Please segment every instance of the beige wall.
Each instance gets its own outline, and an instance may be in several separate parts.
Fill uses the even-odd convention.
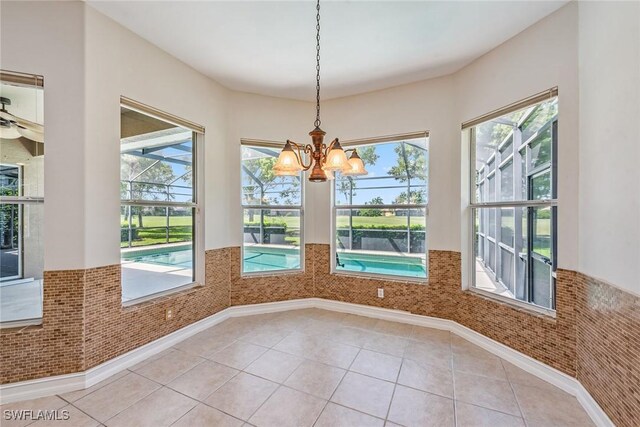
[[[84,4],[71,2],[56,3],[48,2],[2,2],[0,6],[0,68],[9,70],[44,75],[46,88],[45,103],[47,158],[45,165],[45,176],[56,178],[46,180],[46,212],[44,223],[45,269],[71,269],[85,267],[85,243],[84,233],[85,213],[84,185],[85,179],[84,156],[85,151],[84,56]]]
[[[579,214],[577,218],[580,234],[579,271],[640,295],[640,145],[638,126],[640,117],[640,2],[584,2],[580,4],[579,23],[580,130],[580,157]]]

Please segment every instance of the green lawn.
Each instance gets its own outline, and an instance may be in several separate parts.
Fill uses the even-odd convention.
[[[406,226],[407,218],[402,216],[375,217],[353,216],[353,227],[372,225],[391,225],[396,226],[400,229]],[[287,226],[287,228],[299,228],[299,218],[292,216],[279,216],[275,217],[265,216],[265,221],[272,222],[284,222]],[[349,223],[349,217],[341,215],[337,217],[337,227],[340,228],[348,227]],[[424,217],[420,216],[411,216],[411,224],[424,224]],[[259,221],[259,215],[254,215],[253,222]],[[244,219],[245,223],[250,222],[250,218],[245,215]]]
[[[137,228],[137,238],[132,241],[132,246],[143,246],[167,243],[166,228],[166,216],[143,216],[143,228],[138,227],[138,215],[132,217],[132,225]],[[175,216],[170,218],[169,243],[192,241],[192,218],[189,216]],[[128,226],[126,217],[121,216],[121,227],[125,230]],[[125,238],[120,247],[127,247],[128,243]]]
[[[403,229],[407,224],[407,216],[384,216],[376,217],[354,216],[352,219],[352,224],[355,228],[363,226],[375,225],[396,226],[400,229]],[[345,228],[349,226],[349,216],[338,215],[336,219],[336,224],[338,228]],[[416,225],[420,224],[424,225],[424,216],[411,216],[411,224]]]
[[[143,227],[162,227],[166,226],[166,216],[159,215],[161,216],[143,216]],[[192,222],[192,216],[171,216],[170,219],[170,226],[191,226]],[[138,227],[138,216],[133,214],[132,219],[132,225]],[[121,215],[121,227],[127,227],[127,218]]]

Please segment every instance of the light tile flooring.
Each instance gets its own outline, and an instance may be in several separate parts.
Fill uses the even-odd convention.
[[[447,332],[351,315],[312,309],[232,319],[208,329],[145,361],[86,390],[2,406],[3,418],[8,410],[68,410],[70,419],[55,424],[66,426],[249,426],[450,426],[588,426],[593,424],[575,398],[478,347]],[[2,427],[30,424],[2,420]],[[41,420],[31,424],[37,426],[53,424]]]

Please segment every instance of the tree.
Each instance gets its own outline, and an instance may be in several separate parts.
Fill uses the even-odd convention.
[[[397,157],[396,159],[397,163],[389,170],[389,174],[395,177],[398,181],[403,182],[414,178],[422,180],[426,180],[427,176],[427,150],[423,148],[402,142],[393,147]]]
[[[360,216],[371,217],[379,217],[383,215],[383,211],[379,208],[366,208],[364,209],[360,209],[359,214]],[[370,201],[365,203],[365,205],[371,205],[378,206],[384,204],[383,198],[379,196],[374,198]]]
[[[254,158],[243,160],[242,164],[243,174],[243,195],[244,203],[249,204],[294,204],[299,198],[301,188],[299,179],[296,177],[280,176],[275,175],[273,168],[277,160],[277,156],[266,156],[264,157]],[[253,222],[254,210],[249,210],[249,220]]]
[[[404,191],[399,194],[394,201],[395,204],[419,204],[426,203],[426,188],[411,189],[411,180],[426,182],[428,174],[427,167],[427,149],[403,142],[394,147],[396,155],[396,164],[390,169],[389,174],[397,180],[401,182],[407,182],[409,187],[408,191]]]
[[[398,195],[394,201],[395,204],[421,204],[426,203],[426,189],[420,189],[418,190],[413,190],[409,191],[409,197],[407,197],[407,191],[402,192]]]
[[[345,197],[345,202],[350,203],[350,196],[356,196],[357,181],[350,177],[341,177],[336,180],[336,191]],[[375,165],[380,156],[376,152],[376,145],[368,145],[357,148],[357,152],[363,161],[366,167]]]

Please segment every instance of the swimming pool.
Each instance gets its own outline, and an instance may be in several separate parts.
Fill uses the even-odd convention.
[[[423,257],[366,253],[356,252],[339,252],[336,261],[336,270],[341,271],[379,274],[417,278],[425,278],[426,274],[425,261]]]
[[[122,260],[126,261],[146,263],[167,266],[174,266],[182,268],[192,268],[192,251],[190,246],[181,245],[173,247],[153,248],[137,250],[129,252],[123,252],[121,255]]]
[[[300,249],[294,247],[288,248],[261,246],[245,246],[244,251],[243,262],[244,266],[243,271],[249,273],[275,271],[285,269],[300,269]]]
[[[338,257],[340,265],[336,264],[336,271],[370,273],[417,278],[426,278],[426,272],[425,260],[421,257],[355,252],[339,252]],[[243,252],[243,269],[244,273],[266,272],[300,268],[300,249],[295,247],[245,246]],[[155,248],[124,252],[122,256],[122,260],[168,266],[174,266],[182,268],[192,268],[192,248],[182,245],[174,247]]]

